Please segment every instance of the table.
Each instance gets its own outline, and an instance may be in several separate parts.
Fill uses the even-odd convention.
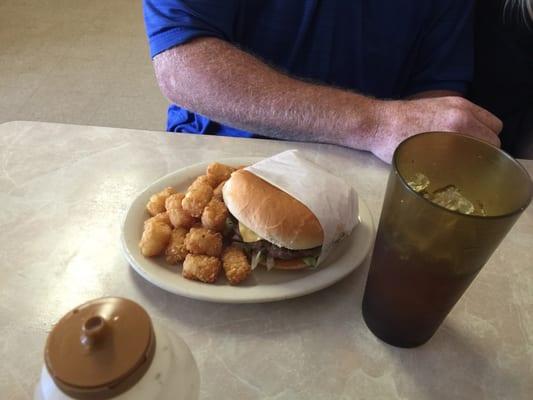
[[[128,266],[120,251],[120,227],[123,214],[137,192],[161,176],[192,163],[235,156],[268,156],[293,147],[302,150],[306,156],[328,167],[355,185],[361,197],[367,201],[376,222],[379,216],[389,167],[369,154],[335,146],[274,141],[226,138],[32,122],[12,122],[0,125],[0,345],[0,398],[5,399],[29,399],[39,375],[45,339],[54,322],[75,306],[91,299],[108,295],[123,296],[141,303],[157,322],[175,331],[188,343],[198,363],[202,379],[201,399],[531,399],[533,388],[533,206],[528,209],[431,341],[417,349],[396,349],[376,339],[366,327],[361,316],[361,299],[369,260],[341,282],[312,295],[281,302],[250,305],[216,304],[196,301],[169,294],[147,283]],[[528,171],[533,174],[533,161],[523,161]]]

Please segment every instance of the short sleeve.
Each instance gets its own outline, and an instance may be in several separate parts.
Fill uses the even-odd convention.
[[[434,2],[438,7],[422,34],[421,44],[416,59],[414,68],[404,95],[405,97],[429,90],[450,90],[465,93],[473,75],[473,22],[472,18],[473,0],[448,0]]]
[[[231,41],[234,29],[234,24],[238,10],[237,5],[237,0],[143,0],[143,8],[145,24],[152,58],[158,54],[170,48],[187,42],[197,37],[206,36],[216,37],[224,40]]]

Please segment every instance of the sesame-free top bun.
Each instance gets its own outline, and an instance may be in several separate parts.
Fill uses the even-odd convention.
[[[293,197],[246,170],[238,170],[233,172],[230,178],[223,187],[223,198],[228,209],[233,216],[264,239],[280,247],[284,247],[293,250],[300,250],[314,248],[323,244],[323,230],[316,216],[304,205]]]

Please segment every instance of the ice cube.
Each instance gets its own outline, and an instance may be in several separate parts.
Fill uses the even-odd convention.
[[[428,177],[421,173],[416,173],[412,179],[412,180],[408,181],[408,185],[409,185],[411,189],[418,193],[420,193],[424,191],[429,187],[430,183],[430,181]]]
[[[478,201],[477,208],[470,200],[463,196],[459,189],[454,185],[448,185],[432,192],[427,190],[431,183],[430,179],[424,174],[420,172],[416,172],[413,176],[407,183],[410,188],[432,202],[450,210],[469,215],[487,216],[487,214],[482,203]]]
[[[460,212],[460,213],[469,215],[475,213],[475,208],[472,202],[462,195],[458,188],[453,185],[450,185],[438,190],[437,190],[431,194],[427,194],[424,196],[434,203],[439,205],[450,210]]]

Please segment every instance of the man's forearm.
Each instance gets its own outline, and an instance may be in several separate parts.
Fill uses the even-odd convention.
[[[426,91],[420,92],[408,97],[408,99],[412,100],[413,99],[436,98],[441,97],[448,97],[453,96],[458,97],[462,97],[462,94],[460,92],[449,90],[429,90],[431,91]]]
[[[361,149],[369,149],[376,130],[376,100],[347,91],[295,79],[275,70],[256,58],[219,39],[201,38],[169,50],[157,56],[154,61],[157,78],[163,92],[171,101],[189,110],[199,113],[219,122],[274,138],[311,141],[339,144]]]

